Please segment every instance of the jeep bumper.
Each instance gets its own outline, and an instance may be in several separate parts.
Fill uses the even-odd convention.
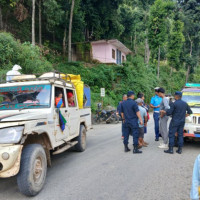
[[[22,145],[4,144],[0,144],[0,178],[4,178],[9,177],[16,175],[19,171],[20,167],[20,162],[22,150]]]

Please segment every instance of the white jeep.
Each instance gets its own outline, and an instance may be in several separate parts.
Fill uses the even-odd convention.
[[[37,195],[43,187],[45,181],[47,170],[47,165],[51,166],[51,154],[58,154],[63,152],[72,147],[74,147],[77,151],[82,152],[86,149],[86,131],[91,128],[91,110],[89,106],[82,109],[79,109],[76,91],[74,86],[70,81],[66,82],[62,79],[54,77],[45,77],[47,78],[26,79],[0,84],[0,178],[5,178],[17,175],[17,182],[19,189],[24,195],[31,196]],[[62,106],[58,107],[55,102],[56,98],[55,96],[57,92],[62,93]],[[73,105],[69,106],[67,97],[69,93],[73,94],[74,99]]]

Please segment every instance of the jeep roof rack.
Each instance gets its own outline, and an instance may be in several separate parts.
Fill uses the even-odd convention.
[[[54,71],[46,72],[46,74],[48,73],[53,73],[53,76],[40,77],[30,78],[24,77],[23,79],[22,77],[18,79],[14,80],[6,81],[2,81],[3,76],[2,78],[1,76],[1,80],[0,83],[8,83],[19,82],[34,81],[50,80],[54,79],[52,80],[56,81],[60,81],[64,83],[72,83],[71,81],[71,77],[67,74],[62,73],[56,70]],[[61,78],[61,74],[64,74],[66,78],[66,80],[65,80]],[[22,74],[20,75],[8,75],[11,76],[16,76],[14,77],[20,76],[18,77],[22,76],[24,75]],[[45,73],[41,74],[35,74],[36,76],[40,76],[45,74]],[[24,74],[25,77],[26,76],[30,76],[34,74]],[[69,81],[67,81],[67,79],[69,76]]]

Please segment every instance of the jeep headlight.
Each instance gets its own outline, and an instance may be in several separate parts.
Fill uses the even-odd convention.
[[[192,123],[192,118],[193,117],[190,116],[186,117],[186,118],[185,122],[188,123]]]
[[[22,126],[17,126],[19,127],[14,127],[4,128],[0,129],[0,144],[9,144],[18,143],[20,140],[21,139],[24,127]]]

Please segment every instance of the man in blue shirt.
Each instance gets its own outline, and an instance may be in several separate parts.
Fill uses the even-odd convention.
[[[182,100],[181,101],[182,95],[182,93],[178,91],[175,94],[175,99],[176,101],[174,103],[170,104],[170,109],[166,110],[167,111],[162,110],[161,113],[166,114],[168,115],[166,116],[172,116],[172,117],[169,128],[169,149],[164,151],[166,153],[168,153],[173,154],[173,150],[175,137],[175,133],[178,133],[178,149],[176,152],[180,154],[182,153],[183,141],[183,133],[185,122],[185,117],[190,115],[191,113],[192,115],[192,111],[187,103]]]
[[[154,112],[153,114],[155,127],[155,141],[159,141],[159,123],[160,109],[160,105],[162,101],[162,98],[158,96],[158,91],[159,87],[156,87],[155,90],[155,96],[151,98],[150,107],[153,108]]]
[[[123,131],[124,137],[124,142],[125,152],[131,151],[130,150],[128,147],[129,134],[133,135],[133,142],[134,148],[133,153],[142,153],[142,151],[139,151],[138,148],[138,127],[139,129],[138,118],[139,120],[141,125],[143,125],[143,121],[141,117],[139,109],[137,104],[134,100],[135,94],[133,91],[129,91],[127,95],[128,97],[127,101],[124,101],[122,104],[121,110],[122,122],[124,125],[124,133]]]

